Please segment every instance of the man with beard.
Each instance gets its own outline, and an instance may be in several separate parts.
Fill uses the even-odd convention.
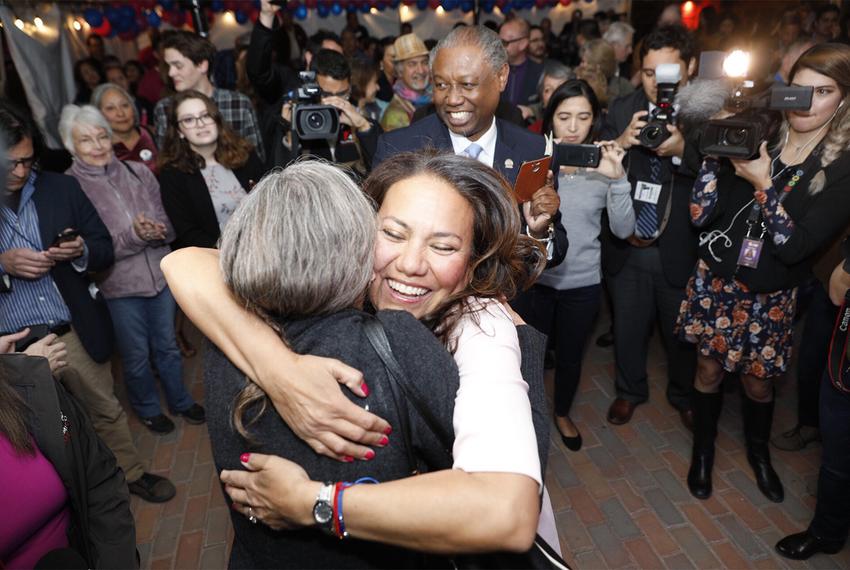
[[[417,108],[425,106],[431,102],[432,94],[429,82],[428,50],[420,38],[413,33],[404,35],[396,39],[393,46],[395,75],[396,80],[393,86],[394,95],[381,119],[381,126],[386,131],[407,127],[410,123]]]

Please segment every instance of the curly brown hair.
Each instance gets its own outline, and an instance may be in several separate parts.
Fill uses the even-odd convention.
[[[462,315],[476,312],[469,302],[470,297],[511,299],[520,291],[531,286],[543,270],[546,262],[546,253],[540,242],[521,234],[521,218],[519,208],[509,184],[497,171],[471,158],[433,149],[423,151],[399,153],[381,163],[364,182],[364,190],[380,207],[388,191],[394,184],[418,175],[432,176],[452,186],[471,206],[473,213],[473,246],[469,264],[470,282],[460,291],[452,295],[433,313],[420,318],[452,353],[456,348],[451,342],[452,332]]]
[[[167,121],[167,128],[163,146],[159,153],[157,162],[160,170],[169,167],[188,173],[193,173],[205,167],[205,160],[192,149],[188,141],[180,135],[177,111],[181,104],[188,100],[197,99],[203,102],[209,115],[213,118],[218,128],[217,148],[214,154],[216,161],[227,168],[234,169],[241,167],[247,162],[253,147],[248,141],[237,134],[230,126],[225,123],[215,102],[204,94],[194,90],[186,90],[173,96],[166,109]]]

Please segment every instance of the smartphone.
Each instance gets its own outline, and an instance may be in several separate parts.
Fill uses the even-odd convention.
[[[32,344],[40,340],[49,334],[49,327],[45,324],[38,324],[27,327],[30,329],[28,335],[22,339],[16,342],[15,346],[16,348],[16,352],[22,352]]]
[[[601,158],[601,154],[600,147],[592,144],[556,144],[555,147],[554,155],[559,166],[574,166],[579,167],[594,168],[598,166]]]
[[[57,247],[63,243],[74,240],[79,236],[79,232],[76,230],[67,230],[64,232],[62,232],[57,235],[50,247]]]
[[[514,191],[516,198],[519,203],[530,201],[535,192],[540,188],[545,185],[548,171],[549,171],[552,157],[548,156],[536,160],[524,162],[520,167],[514,187]]]

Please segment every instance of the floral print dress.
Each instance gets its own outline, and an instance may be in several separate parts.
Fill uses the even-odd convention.
[[[766,293],[752,293],[743,282],[733,278],[723,278],[712,275],[707,264],[701,259],[687,286],[687,296],[683,302],[676,326],[677,333],[684,341],[696,344],[701,355],[717,361],[729,372],[738,372],[760,378],[770,378],[782,374],[786,369],[791,356],[793,323],[796,301],[796,288]],[[777,246],[784,244],[794,231],[794,224],[782,205],[781,193],[790,191],[802,173],[798,170],[791,173],[790,181],[781,192],[772,187],[754,194],[759,205],[767,237]],[[690,208],[692,222],[698,227],[706,224],[717,203],[717,172],[720,162],[712,158],[706,158],[694,185]]]

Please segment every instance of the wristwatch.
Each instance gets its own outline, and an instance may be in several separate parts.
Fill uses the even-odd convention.
[[[325,482],[320,489],[313,508],[313,518],[318,527],[327,534],[334,536],[333,513],[333,496],[334,484],[331,482]]]

